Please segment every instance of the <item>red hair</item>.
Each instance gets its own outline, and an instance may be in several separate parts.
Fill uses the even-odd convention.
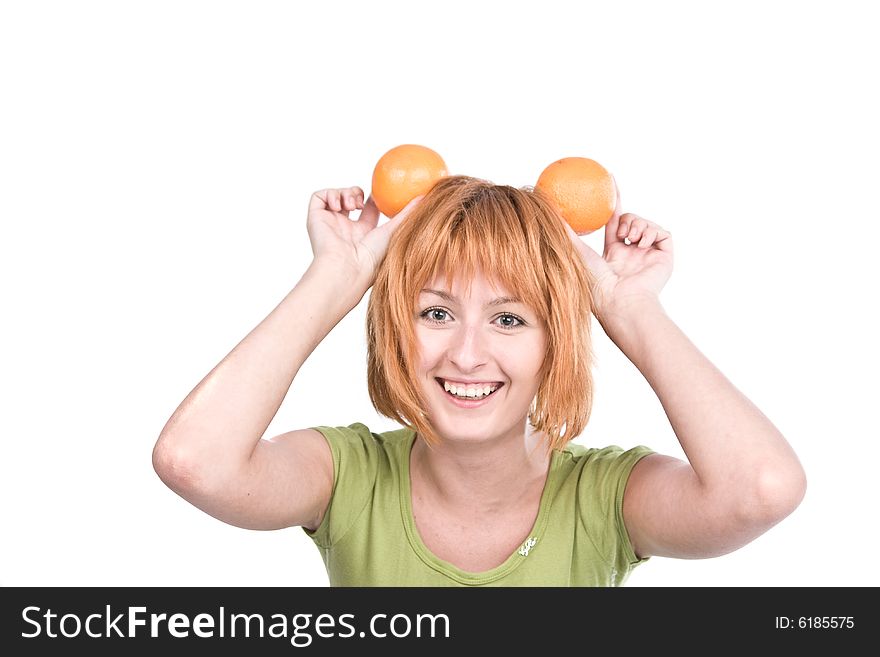
[[[418,357],[414,328],[418,295],[426,283],[444,270],[448,290],[459,277],[469,290],[477,269],[515,294],[539,316],[548,330],[548,342],[537,393],[529,411],[529,421],[535,430],[545,433],[550,448],[559,449],[582,432],[590,416],[593,395],[591,325],[593,303],[591,289],[592,275],[573,245],[560,215],[546,196],[531,187],[519,189],[465,176],[449,176],[439,180],[394,232],[373,284],[366,317],[368,352],[368,384],[370,399],[378,412],[420,433],[430,444],[439,441],[426,414],[426,406],[415,372]]]

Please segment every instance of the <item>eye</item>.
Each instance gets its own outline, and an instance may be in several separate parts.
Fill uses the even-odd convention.
[[[420,317],[423,318],[430,323],[439,324],[445,323],[442,317],[438,320],[436,316],[438,314],[443,315],[449,312],[441,308],[434,307],[427,309],[420,314]]]
[[[440,325],[445,325],[449,320],[443,316],[448,316],[448,311],[439,307],[433,307],[420,312],[420,317],[431,324]],[[495,318],[500,321],[499,326],[503,329],[510,330],[525,326],[526,322],[518,316],[508,313],[503,313]]]
[[[506,323],[502,322],[502,327],[507,328],[516,328],[525,324],[523,320],[516,316],[511,314],[503,314],[498,317],[499,320],[511,320],[515,323]]]

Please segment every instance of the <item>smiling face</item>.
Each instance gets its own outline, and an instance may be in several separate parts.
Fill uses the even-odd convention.
[[[437,183],[393,234],[371,289],[367,315],[367,376],[370,399],[377,411],[419,434],[430,445],[454,436],[480,441],[504,432],[522,437],[525,432],[558,449],[585,428],[592,404],[591,308],[593,280],[555,206],[541,194],[466,176],[447,176]],[[436,378],[502,385],[483,401],[454,404]],[[525,304],[484,304],[515,291]],[[457,301],[421,291],[429,288],[456,297]],[[452,275],[446,282],[444,268]],[[435,306],[439,311],[422,314]]]
[[[522,439],[531,403],[538,390],[548,339],[545,325],[531,308],[515,299],[511,291],[485,277],[478,270],[467,295],[467,286],[456,280],[451,290],[445,287],[445,274],[441,272],[426,284],[419,294],[415,314],[415,334],[419,359],[417,374],[427,405],[428,417],[434,429],[444,440],[473,442],[497,438]]]

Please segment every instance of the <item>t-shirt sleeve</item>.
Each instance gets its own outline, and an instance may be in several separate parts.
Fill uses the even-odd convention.
[[[612,570],[612,582],[620,585],[633,568],[649,558],[639,559],[635,553],[625,526],[623,514],[623,498],[631,470],[641,458],[653,453],[651,449],[642,445],[626,450],[614,445],[592,451],[582,474],[578,489],[580,515],[589,535],[598,551],[604,556]]]
[[[378,449],[375,437],[364,424],[356,423],[347,426],[334,427],[322,426],[310,427],[322,434],[327,441],[331,451],[334,469],[333,487],[330,502],[319,528],[313,531],[303,528],[316,544],[323,548],[328,548],[338,541],[353,524],[372,495],[378,469]]]

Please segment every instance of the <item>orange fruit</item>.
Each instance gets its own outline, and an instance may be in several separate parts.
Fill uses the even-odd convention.
[[[447,175],[447,167],[440,155],[427,147],[411,144],[404,144],[393,148],[385,153],[379,160],[374,169],[372,179],[371,194],[379,210],[389,218],[393,217],[415,197],[427,193],[439,179]]]
[[[546,167],[540,175],[535,187],[548,195],[555,204],[563,218],[578,235],[584,235],[592,232],[605,225],[614,213],[616,202],[616,189],[613,177],[602,165],[591,159],[580,157],[567,157],[556,161]]]

